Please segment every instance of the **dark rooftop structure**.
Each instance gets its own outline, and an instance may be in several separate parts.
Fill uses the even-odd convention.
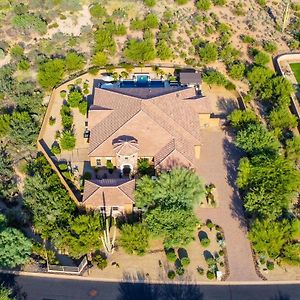
[[[201,77],[200,73],[196,72],[180,72],[179,75],[179,80],[181,85],[193,86],[198,85],[201,83]]]

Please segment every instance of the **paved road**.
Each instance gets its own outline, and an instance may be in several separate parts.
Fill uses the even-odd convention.
[[[211,182],[215,184],[217,189],[219,208],[197,209],[197,215],[204,221],[209,218],[215,223],[221,226],[225,233],[225,239],[228,255],[230,274],[228,280],[235,281],[254,281],[259,279],[255,271],[250,244],[247,238],[247,229],[246,229],[242,202],[240,198],[235,185],[236,175],[236,168],[240,154],[229,137],[225,135],[224,131],[219,130],[212,132],[207,130],[202,132],[203,144],[201,151],[200,172],[207,183]]]
[[[300,285],[201,285],[157,285],[130,283],[120,283],[100,282],[71,279],[59,279],[22,276],[5,275],[1,274],[0,277],[1,282],[5,282],[14,286],[17,290],[17,300],[102,300],[192,300],[289,300],[300,300]]]

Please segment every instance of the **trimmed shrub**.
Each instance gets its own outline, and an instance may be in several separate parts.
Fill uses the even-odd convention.
[[[68,165],[64,163],[60,163],[62,164],[59,164],[59,168],[61,171],[65,171],[68,170]]]
[[[183,267],[185,267],[189,265],[190,263],[190,259],[188,257],[184,257],[181,259],[181,263]]]
[[[97,266],[98,268],[102,270],[107,267],[107,262],[106,258],[103,257],[99,254],[93,257],[93,261]]]
[[[206,275],[208,279],[212,280],[213,279],[215,278],[215,274],[211,271],[207,271]]]
[[[67,93],[65,90],[61,90],[63,91],[60,91],[60,94],[61,98],[65,99],[64,98],[66,97]]]
[[[199,275],[204,275],[204,269],[200,267],[197,267],[197,271]]]
[[[206,248],[207,247],[210,245],[210,239],[208,238],[203,238],[203,240],[202,238],[200,242],[202,246]]]
[[[221,249],[219,252],[220,257],[221,256],[224,256],[224,250]]]
[[[176,254],[174,250],[175,249],[170,248],[172,249],[166,249],[166,256],[168,261],[171,262],[175,262],[177,258]]]
[[[206,225],[211,231],[214,226],[213,222],[209,219],[207,219],[206,221]]]
[[[92,177],[91,173],[89,172],[85,172],[82,177],[82,178],[86,180],[90,180]]]
[[[173,280],[175,278],[176,274],[173,270],[168,271],[168,274],[167,275],[169,279]]]
[[[75,147],[76,143],[76,139],[73,133],[67,131],[63,133],[60,142],[61,148],[64,150],[73,150]]]
[[[61,153],[61,149],[60,149],[59,145],[53,145],[51,148],[51,152],[56,155]]]
[[[184,274],[185,270],[183,267],[179,267],[176,269],[176,273],[180,276]]]
[[[274,262],[270,261],[269,262],[268,260],[266,265],[268,270],[273,270],[274,268]]]

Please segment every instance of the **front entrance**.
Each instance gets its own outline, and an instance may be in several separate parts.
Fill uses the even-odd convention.
[[[126,165],[122,165],[121,168],[122,175],[126,177],[130,177],[129,176],[132,170],[132,166],[128,164]]]

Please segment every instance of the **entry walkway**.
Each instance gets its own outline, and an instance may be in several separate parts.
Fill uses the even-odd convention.
[[[199,171],[206,183],[214,183],[217,189],[219,204],[219,208],[198,208],[196,211],[198,216],[204,221],[209,218],[215,223],[221,226],[225,233],[225,239],[228,255],[230,277],[226,280],[235,281],[249,281],[260,280],[255,270],[250,244],[247,238],[247,231],[244,218],[242,203],[235,185],[236,175],[236,169],[240,155],[233,143],[231,138],[224,132],[219,129],[213,130],[206,130],[202,132],[203,138],[201,153],[200,167]]]

